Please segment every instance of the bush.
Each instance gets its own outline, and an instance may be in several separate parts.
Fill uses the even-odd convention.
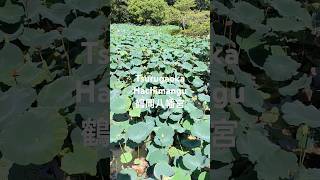
[[[195,7],[196,6],[196,2],[193,0],[177,0],[174,5],[174,7],[183,12],[186,11],[190,10],[190,9]]]
[[[169,6],[166,11],[165,16],[164,22],[165,24],[178,25],[181,23],[182,13],[177,9],[171,6]]]
[[[128,3],[128,11],[132,19],[135,23],[142,24],[162,24],[164,19],[165,19],[165,13],[168,7],[168,4],[163,0],[129,0]]]
[[[193,11],[189,10],[183,14],[178,10],[175,8],[173,8],[168,11],[168,15],[165,21],[165,23],[167,23],[180,26],[181,27],[183,22],[183,20],[186,25],[185,29],[183,27],[179,30],[176,29],[171,32],[171,34],[182,34],[190,36],[200,37],[209,35],[210,29],[210,11]]]
[[[193,36],[205,36],[209,35],[210,29],[210,11],[199,11],[201,12],[193,11],[188,11],[187,15],[186,13],[186,18],[185,20],[188,27],[187,29],[181,31],[182,34]]]
[[[125,23],[129,21],[130,20],[130,16],[128,10],[127,11],[128,5],[128,0],[113,0],[111,1],[112,5],[111,19],[112,23]]]

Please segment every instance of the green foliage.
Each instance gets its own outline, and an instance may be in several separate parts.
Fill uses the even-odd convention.
[[[210,31],[210,12],[208,11],[188,11],[185,15],[185,21],[188,27],[184,30],[181,30],[181,33],[190,36],[199,37],[208,36]]]
[[[113,23],[127,23],[142,24],[165,25],[167,24],[180,26],[183,28],[180,30],[176,30],[172,31],[172,34],[181,34],[189,36],[199,37],[208,35],[210,27],[209,26],[210,19],[209,6],[209,0],[183,0],[171,1],[145,0],[140,1],[136,0],[112,0],[112,14],[111,18]]]
[[[213,170],[213,178],[222,179],[255,179],[268,180],[291,179],[315,179],[318,175],[318,169],[306,169],[311,166],[306,157],[314,152],[307,152],[308,146],[317,146],[312,140],[318,136],[315,132],[319,130],[320,125],[318,119],[320,111],[317,107],[320,103],[306,98],[306,92],[312,88],[312,81],[314,77],[310,75],[311,67],[320,65],[312,58],[305,58],[304,53],[311,54],[316,57],[313,49],[319,47],[316,33],[312,32],[314,29],[311,14],[305,7],[307,1],[283,0],[274,0],[262,1],[258,0],[246,1],[230,1],[214,0],[213,5],[214,15],[212,24],[214,28],[213,47],[214,51],[221,47],[239,49],[239,67],[230,65],[218,64],[214,67],[215,87],[225,86],[229,88],[244,87],[244,101],[237,104],[230,103],[227,108],[221,110],[223,114],[229,114],[230,119],[238,119],[239,126],[236,132],[236,147],[228,149],[213,149],[214,166],[220,166]],[[237,172],[247,161],[251,162],[244,167],[245,171]],[[242,175],[234,175],[235,171]]]
[[[195,1],[193,0],[177,0],[173,6],[179,10],[183,12],[188,11],[195,7],[196,5]]]
[[[114,23],[124,23],[129,21],[130,19],[130,15],[128,11],[128,0],[111,0],[112,9],[111,20]]]
[[[111,78],[111,84],[114,84],[111,89],[111,96],[118,97],[129,97],[132,102],[130,107],[123,111],[112,110],[111,115],[111,134],[111,143],[115,145],[121,144],[122,149],[130,148],[138,151],[133,158],[139,158],[139,156],[145,158],[149,165],[146,171],[154,172],[152,178],[158,179],[162,178],[183,179],[191,179],[192,176],[198,178],[200,172],[205,172],[209,165],[209,146],[210,136],[208,108],[209,104],[208,98],[209,96],[208,85],[209,75],[208,71],[209,59],[209,43],[208,39],[193,38],[182,36],[173,36],[168,33],[179,28],[175,26],[138,26],[122,24],[113,24],[111,27]],[[184,108],[142,108],[139,116],[132,112],[138,99],[163,99],[164,101],[170,98],[185,100]],[[180,96],[168,95],[150,95],[134,94],[132,89],[136,87],[145,88],[148,86],[154,86],[163,88],[186,89],[190,92],[185,95]],[[158,83],[136,82],[137,75],[169,77],[187,77],[186,82],[168,83]],[[121,171],[119,176],[123,177],[128,173],[132,178],[137,176],[131,168]],[[117,98],[111,98],[111,104],[126,104],[124,102],[119,103]],[[141,155],[140,151],[146,151],[146,156]],[[142,178],[147,178],[143,175],[138,175]],[[119,112],[123,118],[119,118],[120,115]]]
[[[148,0],[128,0],[128,11],[132,19],[135,23],[144,24],[148,23],[157,24],[161,24],[165,17],[165,12],[168,7],[167,3],[163,0],[152,1]]]
[[[7,175],[9,170],[11,175],[16,177],[17,166],[27,174],[35,173],[28,168],[33,167],[52,164],[56,160],[61,160],[61,166],[57,167],[59,171],[70,176],[74,174],[89,174],[95,177],[97,164],[100,159],[106,158],[106,154],[101,152],[107,152],[106,148],[88,148],[83,145],[79,123],[85,119],[106,116],[105,105],[96,101],[92,104],[84,102],[76,103],[76,82],[82,83],[93,80],[97,83],[96,87],[106,87],[105,66],[95,61],[91,64],[86,63],[85,59],[87,51],[80,43],[89,41],[98,42],[97,49],[104,50],[104,41],[107,39],[105,35],[108,30],[106,16],[109,12],[108,1],[102,0],[83,1],[79,0],[51,0],[47,1],[37,0],[28,1],[20,0],[1,1],[0,14],[0,119],[0,146],[1,156],[0,179],[8,179],[2,175]],[[45,174],[41,176],[32,174],[31,179],[48,179],[53,178]],[[94,50],[94,60],[98,60],[99,54]],[[27,176],[18,179],[23,179]]]
[[[170,6],[166,9],[164,23],[166,24],[179,25],[181,21],[182,15],[181,11],[180,11],[174,7],[172,6]]]

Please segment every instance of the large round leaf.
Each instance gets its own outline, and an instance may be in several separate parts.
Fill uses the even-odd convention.
[[[9,43],[8,42],[0,51],[0,81],[5,83],[7,84],[14,81],[14,77],[13,76],[18,67],[22,65],[24,61],[23,53],[22,52],[16,45]]]
[[[20,21],[22,16],[24,15],[24,10],[22,6],[14,4],[12,4],[10,0],[7,0],[5,5],[4,7],[0,7],[0,21],[7,23],[12,24],[16,23]]]
[[[304,123],[311,127],[315,128],[320,127],[320,123],[319,119],[320,115],[320,111],[315,107],[312,105],[307,106],[302,103],[299,101],[295,101],[293,102],[284,104],[281,109],[284,115],[283,116],[284,120],[288,123],[292,125],[298,126],[303,123]]]
[[[110,108],[113,113],[119,114],[126,113],[129,109],[131,105],[131,101],[129,97],[122,95],[123,96],[119,96],[112,99],[111,100]]]
[[[21,165],[36,164],[42,164],[50,161],[59,153],[62,146],[67,135],[67,126],[65,121],[63,117],[56,112],[46,108],[33,108],[23,114],[19,115],[6,126],[6,128],[1,131],[0,136],[0,147],[2,154],[3,152],[4,157],[16,163]]]
[[[297,73],[297,69],[300,67],[300,64],[295,61],[288,56],[272,55],[267,58],[265,64],[264,63],[264,68],[266,73],[272,80],[279,81],[284,81],[289,79],[294,75]]]
[[[197,137],[208,142],[210,142],[210,122],[208,121],[202,121],[195,123],[192,128],[191,131],[192,134]]]
[[[154,175],[157,179],[161,179],[166,177],[170,177],[174,175],[175,173],[173,169],[168,163],[164,162],[159,162],[161,163],[157,163],[154,168]]]
[[[173,141],[174,131],[171,126],[163,126],[159,128],[156,132],[156,137],[154,139],[155,143],[160,146],[167,146],[172,145]]]
[[[38,98],[38,104],[42,106],[48,107],[52,107],[63,108],[75,103],[75,97],[73,97],[72,92],[75,91],[76,87],[76,83],[74,79],[70,76],[66,76],[58,79],[43,88],[40,92]]]
[[[71,152],[67,154],[62,158],[61,165],[61,169],[71,175],[72,174],[80,174],[85,173],[94,176],[96,175],[96,166],[99,160],[98,155],[96,150],[92,148],[83,146],[82,144],[74,144],[73,146],[74,152]]]
[[[130,139],[135,142],[137,143],[141,143],[142,141],[146,139],[149,134],[149,130],[147,124],[143,122],[138,122],[140,123],[137,123],[133,125],[131,125],[128,129],[128,135],[129,139]]]
[[[15,119],[13,118],[28,109],[35,100],[36,96],[36,94],[35,90],[31,88],[25,87],[16,86],[11,88],[7,91],[4,93],[0,95],[0,126],[2,130],[3,125],[9,122],[14,120]]]

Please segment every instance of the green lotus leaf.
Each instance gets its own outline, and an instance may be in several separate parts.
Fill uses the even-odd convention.
[[[138,179],[137,172],[134,170],[130,168],[126,168],[126,169],[121,170],[119,174],[118,172],[117,179],[118,180],[136,180]]]
[[[257,117],[248,113],[244,108],[244,107],[239,104],[234,104],[234,103],[230,105],[229,110],[230,111],[234,113],[234,114],[241,120],[237,122],[241,124],[236,128],[240,131],[247,126],[251,127],[252,126],[256,123]],[[219,118],[221,119],[216,119],[218,120],[222,120],[223,118]],[[227,120],[230,118],[225,118]]]
[[[279,149],[279,147],[271,142],[266,136],[257,130],[253,130],[251,129],[246,133],[248,134],[242,134],[237,137],[236,144],[237,149],[240,154],[244,155],[248,155],[249,160],[252,162],[259,162],[260,159],[267,154],[273,153]],[[256,145],[259,144],[259,146]]]
[[[225,163],[230,163],[235,160],[235,158],[232,153],[230,149],[220,148],[213,148],[212,152],[213,156],[212,155],[213,159],[213,160],[218,161]]]
[[[81,17],[76,18],[68,27],[63,30],[62,35],[68,39],[68,40],[73,41],[84,38],[88,41],[94,41],[98,40],[99,36],[103,34],[106,28],[106,18],[103,16],[99,16],[94,19],[89,18]]]
[[[200,79],[200,78],[196,76],[193,81],[192,84],[196,87],[198,88],[203,86],[204,85],[204,81]]]
[[[113,89],[123,89],[121,88],[125,87],[125,83],[121,81],[115,76],[111,76],[110,79],[110,87]]]
[[[212,4],[215,11],[217,11],[218,14],[223,15],[228,15],[230,12],[230,10],[223,4],[218,1],[212,1],[213,4]]]
[[[111,111],[117,114],[119,114],[126,113],[129,109],[131,105],[131,101],[129,97],[121,95],[121,96],[116,97],[112,99],[111,100],[110,107]]]
[[[79,144],[83,143],[83,141],[82,130],[78,127],[77,127],[73,129],[70,136],[72,141],[72,144]]]
[[[197,108],[198,107],[196,107],[191,103],[187,103],[184,107],[184,108],[189,114],[192,119],[196,120],[197,119],[201,119],[199,118],[203,117],[204,114],[202,110]]]
[[[201,169],[204,165],[205,161],[205,157],[195,154],[197,155],[195,155],[185,154],[187,155],[183,156],[183,165],[187,168],[192,171],[195,171],[197,169]]]
[[[17,0],[21,2],[22,2],[24,7],[25,7],[25,13],[27,17],[30,21],[30,23],[34,23],[40,21],[39,14],[44,7],[42,6],[41,1],[42,0],[27,1],[21,0]]]
[[[32,108],[22,114],[18,115],[5,126],[7,127],[0,132],[1,136],[0,137],[1,141],[0,146],[1,151],[4,157],[16,163],[21,165],[36,164],[43,164],[48,162],[52,160],[60,151],[68,132],[66,123],[63,117],[58,113],[47,108]],[[35,126],[37,129],[35,132]]]
[[[262,114],[261,119],[264,122],[271,123],[275,123],[278,119],[280,115],[279,109],[277,107],[273,107],[270,111],[267,111]]]
[[[75,174],[80,174],[82,173],[89,174],[95,177],[96,173],[96,166],[99,160],[99,158],[96,150],[90,147],[86,147],[81,144],[74,144],[73,147],[74,151],[69,153],[65,155],[64,156],[61,161],[61,169],[70,175]]]
[[[46,18],[52,21],[53,23],[58,24],[65,26],[66,26],[65,19],[67,15],[71,12],[71,7],[68,6],[68,5],[61,3],[56,3],[52,5],[51,4],[50,8],[43,8],[41,12],[41,16],[42,14],[43,18]]]
[[[132,117],[140,117],[141,111],[141,109],[139,108],[134,108],[129,110],[129,115]]]
[[[263,38],[257,33],[254,33],[252,34],[247,38],[243,38],[239,36],[237,36],[237,42],[241,48],[242,49],[246,50],[244,51],[249,51],[249,50],[258,46],[264,43],[261,39]]]
[[[229,44],[231,45],[235,45],[235,43],[231,40],[224,36],[220,35],[215,35],[212,40],[212,42],[216,45],[224,46]]]
[[[203,102],[210,102],[210,96],[202,93],[203,94],[199,94],[198,97],[198,99]]]
[[[304,23],[306,27],[311,28],[312,26],[312,19],[307,9],[303,8],[301,3],[297,1],[285,0],[274,0],[270,1],[271,6],[272,6],[278,11],[281,16],[289,17],[293,17],[297,19],[298,19]]]
[[[14,86],[17,82],[18,83],[22,85],[26,85],[34,87],[39,84],[46,80],[48,81],[52,80],[52,76],[51,72],[48,71],[43,68],[38,68],[36,64],[28,61],[17,69],[18,75],[10,84],[9,82],[6,84]]]
[[[300,168],[299,171],[298,175],[294,178],[297,178],[297,180],[302,180],[306,179],[311,180],[317,180],[320,174],[320,170],[315,168],[310,168],[306,169],[304,168]]]
[[[262,106],[264,102],[264,99],[262,95],[262,92],[255,89],[255,88],[249,86],[245,86],[247,87],[244,87],[244,101],[242,103],[244,106],[252,108],[257,111],[260,112],[264,111],[263,110]]]
[[[168,163],[169,162],[169,158],[167,154],[165,154],[163,150],[159,149],[156,149],[156,150],[149,152],[146,159],[147,159],[150,165],[153,165],[157,163],[164,162]]]
[[[120,156],[120,160],[122,164],[123,162],[125,164],[131,162],[133,158],[131,153],[129,152],[125,152],[126,153],[122,153]]]
[[[277,180],[280,178],[289,178],[289,175],[290,176],[288,172],[292,172],[298,170],[297,158],[295,154],[294,154],[280,149],[273,152],[269,152],[267,153],[260,159],[255,168],[257,170],[258,178],[260,179]]]
[[[74,78],[80,81],[86,81],[94,79],[102,75],[105,70],[105,66],[102,65],[104,64],[84,64],[77,69],[75,71],[73,74]]]
[[[6,3],[4,7],[0,7],[0,21],[10,24],[13,24],[19,22],[24,14],[24,10],[22,6],[10,3],[12,2],[10,1],[6,1]]]
[[[19,40],[26,46],[34,47],[35,48],[46,49],[48,48],[53,44],[55,40],[61,40],[59,32],[55,30],[49,32],[45,32],[41,30],[38,30],[30,28],[24,28],[23,34],[19,37]]]
[[[281,88],[279,88],[279,93],[282,95],[287,96],[292,96],[298,93],[300,89],[310,87],[310,86],[312,79],[305,74],[301,77],[301,78],[297,80],[293,80],[289,85]]]
[[[123,134],[122,133],[124,129],[124,128],[119,125],[115,125],[113,123],[110,127],[110,141],[111,143],[115,143],[122,139],[123,138]]]
[[[305,29],[305,27],[303,23],[293,18],[286,17],[284,18],[272,18],[268,19],[267,24],[273,31],[286,32],[295,32],[300,31]]]
[[[169,148],[168,153],[170,157],[177,157],[185,155],[187,152],[184,151],[176,148],[176,147],[173,146]]]
[[[160,162],[156,164],[154,168],[154,176],[158,179],[162,179],[164,177],[172,177],[175,173],[173,168],[167,163],[163,162]]]
[[[72,92],[76,90],[76,84],[74,79],[70,76],[66,76],[58,79],[43,88],[40,92],[37,99],[38,101],[38,105],[40,105],[46,107],[62,108],[66,107],[75,103],[75,97],[73,97]]]
[[[231,9],[231,16],[236,22],[251,25],[249,26],[254,26],[261,23],[264,19],[264,13],[263,11],[247,2],[243,1],[239,1],[241,2],[234,3],[234,8]]]
[[[203,172],[201,172],[198,178],[198,180],[209,180],[210,178],[209,177],[209,173],[205,171]]]
[[[127,131],[128,135],[129,139],[130,139],[135,142],[138,143],[140,143],[146,139],[149,134],[150,133],[147,125],[143,122],[138,122],[140,123],[135,123],[137,124],[131,125],[128,129],[128,133]]]
[[[0,81],[6,83],[10,83],[14,81],[14,77],[12,76],[17,69],[19,67],[23,64],[24,60],[23,54],[21,50],[15,45],[11,43],[7,43],[0,51]]]
[[[279,81],[284,81],[289,79],[294,75],[297,73],[297,69],[300,67],[300,64],[295,61],[288,56],[270,55],[266,60],[264,67],[266,73],[272,80]]]
[[[81,100],[80,97],[76,98],[76,112],[80,114],[85,119],[91,118],[96,119],[104,118],[110,115],[107,108],[107,103],[109,103],[106,92],[107,90],[107,81],[104,77],[101,81],[96,84],[92,84],[87,86],[83,84],[84,92],[82,93]],[[91,88],[92,86],[94,91],[89,93],[94,93],[93,96],[93,103],[91,97],[90,99],[90,94],[86,92],[86,90]],[[77,91],[82,91],[82,88],[77,88]],[[113,99],[110,92],[110,97],[111,101],[111,103]],[[109,108],[112,109],[112,107]]]
[[[208,121],[199,121],[201,122],[196,122],[193,126],[191,130],[192,135],[193,135],[199,138],[208,142],[210,142],[210,122]]]
[[[176,122],[181,120],[183,116],[182,114],[171,114],[169,117],[170,119]]]
[[[309,126],[313,128],[315,128],[320,127],[320,122],[318,117],[320,116],[320,112],[317,108],[312,105],[307,106],[302,103],[299,101],[296,101],[292,102],[288,102],[283,105],[281,109],[283,113],[283,118],[288,124],[298,126],[304,123]]]
[[[167,126],[163,126],[161,127],[157,130],[156,131],[156,136],[154,140],[157,145],[162,146],[167,146],[172,145],[173,141],[174,131],[172,128],[173,127]]]
[[[184,170],[180,168],[174,167],[174,173],[175,171],[174,177],[173,175],[171,179],[174,180],[180,180],[182,179],[187,180],[191,180],[191,177],[188,171]]]
[[[29,108],[36,98],[36,92],[34,89],[27,87],[16,86],[11,88],[7,91],[6,92],[1,94],[0,97],[0,130],[7,123],[11,121],[15,118],[15,116],[22,113]]]
[[[229,179],[229,178],[232,174],[232,164],[228,165],[227,165],[221,168],[212,170],[212,173],[209,174],[211,175],[210,178],[215,179],[219,179],[223,180],[225,179]]]

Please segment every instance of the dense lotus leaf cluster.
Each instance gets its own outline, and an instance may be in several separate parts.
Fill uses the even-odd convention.
[[[319,49],[316,29],[313,25],[311,14],[300,1],[290,0],[274,0],[262,1],[258,0],[248,1],[226,1],[214,0],[212,4],[215,15],[212,25],[215,31],[213,39],[213,50],[221,47],[238,49],[239,53],[239,66],[227,65],[214,65],[214,72],[220,75],[213,76],[216,86],[229,84],[228,88],[235,87],[244,87],[244,101],[238,104],[230,104],[224,108],[222,113],[228,114],[230,119],[239,121],[236,133],[236,147],[228,149],[222,149],[216,148],[212,149],[213,159],[213,179],[219,179],[223,180],[231,178],[240,179],[276,180],[283,179],[318,179],[319,169],[309,168],[316,166],[307,161],[305,157],[317,153],[309,149],[316,149],[319,140],[317,132],[320,126],[319,115],[319,102],[310,99],[316,99],[316,93],[312,94],[314,84],[315,74],[310,73],[312,68],[319,66],[313,48]],[[212,111],[219,115],[218,110],[214,109]],[[313,54],[308,57],[304,54]]]
[[[126,153],[132,153],[143,149],[147,152],[145,158],[148,163],[148,168],[152,173],[140,175],[128,164],[126,160],[122,161],[125,168],[118,175],[119,179],[128,174],[132,179],[145,178],[153,179],[168,178],[177,179],[205,178],[209,167],[210,157],[210,111],[209,106],[210,98],[208,89],[209,83],[209,39],[198,39],[181,36],[172,36],[169,32],[176,26],[138,26],[122,24],[111,24],[111,42],[110,46],[111,56],[110,72],[111,125],[110,139],[112,144],[123,149],[122,156]],[[184,100],[184,108],[137,108],[135,102],[139,99],[168,99],[177,98]],[[161,95],[139,94],[134,94],[133,89],[137,87],[144,88],[155,86],[161,88],[185,89],[187,93],[180,96],[172,94]],[[137,81],[137,75],[160,77],[186,77],[185,81],[161,83]]]
[[[81,42],[99,42],[99,48],[104,48],[107,30],[108,1],[102,0],[94,0],[86,1],[78,0],[52,1],[30,0],[2,0],[0,6],[0,130],[0,150],[1,154],[0,169],[1,179],[7,179],[10,170],[10,176],[20,180],[26,177],[20,177],[15,167],[19,166],[26,174],[33,173],[32,179],[50,179],[54,176],[62,179],[65,173],[69,175],[76,174],[89,174],[95,176],[97,171],[96,166],[99,160],[106,157],[107,150],[100,147],[90,148],[84,146],[81,135],[81,121],[96,117],[106,111],[105,105],[97,101],[93,105],[85,102],[76,103],[76,87],[77,81],[81,84],[90,80],[97,82],[96,88],[107,88],[105,73],[106,64],[86,64],[83,57],[87,55],[86,47],[81,46]],[[55,174],[45,173],[41,175],[27,170],[31,166],[38,168],[45,168],[54,163],[56,158],[61,162],[61,166],[56,166]],[[97,53],[93,52],[94,58],[97,61]],[[10,167],[14,162],[15,166]]]

